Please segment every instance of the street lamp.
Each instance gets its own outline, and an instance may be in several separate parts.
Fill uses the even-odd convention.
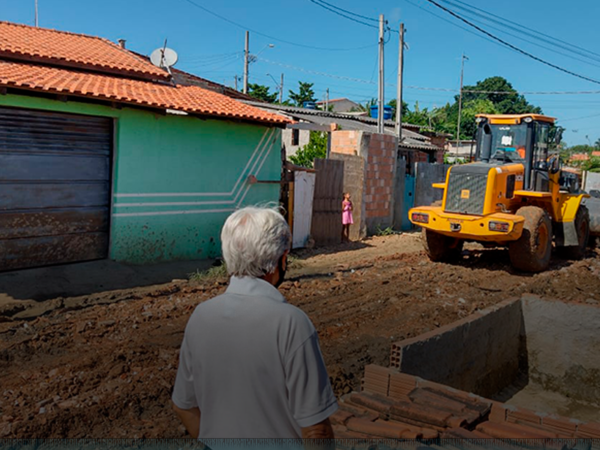
[[[273,44],[269,44],[264,47],[255,55],[250,55],[249,58],[249,62],[251,63],[256,61],[261,53],[268,48],[273,48],[276,46]]]

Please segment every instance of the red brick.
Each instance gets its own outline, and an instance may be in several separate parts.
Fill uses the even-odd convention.
[[[450,413],[440,411],[434,408],[423,405],[417,405],[405,402],[395,402],[391,408],[391,413],[395,415],[409,419],[415,420],[441,427],[445,426],[447,420],[451,417]]]
[[[331,419],[332,424],[344,425],[350,418],[354,416],[351,412],[345,411],[341,409],[338,409],[335,413],[330,416],[330,421]]]
[[[402,439],[402,432],[410,430],[388,423],[382,422],[370,422],[363,419],[359,419],[353,418],[348,421],[347,426],[348,430],[379,437],[385,438]]]

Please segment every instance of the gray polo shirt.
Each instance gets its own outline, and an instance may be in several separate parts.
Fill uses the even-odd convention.
[[[289,304],[274,286],[261,279],[246,277],[232,277],[226,293],[198,305],[187,324],[180,352],[180,360],[172,400],[181,410],[199,407],[201,414],[199,438],[213,439],[228,438],[301,438],[301,428],[319,423],[335,412],[338,407],[321,354],[316,330],[307,315],[298,308]]]

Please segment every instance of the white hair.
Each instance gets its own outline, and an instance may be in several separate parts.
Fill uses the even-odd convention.
[[[235,212],[228,217],[221,232],[222,252],[229,274],[240,277],[248,276],[257,278],[272,272],[276,269],[279,260],[286,251],[290,249],[291,239],[290,229],[284,218],[275,208],[254,206],[255,207],[246,207]]]

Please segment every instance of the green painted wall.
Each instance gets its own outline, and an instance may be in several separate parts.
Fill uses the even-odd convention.
[[[137,264],[174,260],[199,259],[214,257],[220,254],[220,230],[225,219],[234,209],[245,205],[279,201],[279,184],[247,184],[248,175],[255,175],[260,180],[276,180],[280,178],[281,162],[281,131],[275,128],[213,119],[205,120],[185,116],[161,115],[130,108],[117,109],[75,102],[62,102],[25,96],[5,95],[0,97],[0,105],[115,117],[115,147],[113,169],[113,205],[111,221],[111,240],[110,257],[115,260]]]

